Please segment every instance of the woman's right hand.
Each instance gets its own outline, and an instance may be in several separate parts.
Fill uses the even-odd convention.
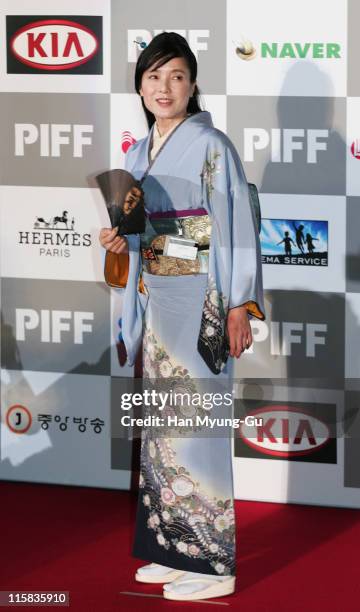
[[[101,245],[108,251],[118,254],[125,253],[127,254],[129,252],[128,247],[128,242],[125,236],[117,236],[118,227],[113,228],[101,228],[99,235],[99,241]]]

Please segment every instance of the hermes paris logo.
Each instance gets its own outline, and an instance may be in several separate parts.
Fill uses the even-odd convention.
[[[33,231],[19,231],[19,244],[39,246],[39,256],[62,257],[70,257],[72,253],[72,248],[81,247],[91,247],[91,233],[78,233],[75,228],[75,219],[69,211],[65,210],[60,213],[48,218],[44,216],[36,216],[33,227]]]

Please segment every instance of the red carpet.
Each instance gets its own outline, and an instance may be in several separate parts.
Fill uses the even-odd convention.
[[[136,498],[134,494],[120,491],[34,484],[1,482],[1,567],[0,590],[66,590],[70,592],[70,608],[77,612],[106,612],[131,608],[144,611],[181,609],[196,610],[213,609],[214,603],[170,602],[157,597],[144,597],[120,594],[124,591],[161,595],[161,587],[138,584],[133,579],[135,569],[144,563],[130,556]],[[227,609],[255,612],[359,612],[359,576],[360,512],[356,510],[250,502],[236,502],[237,523],[238,573],[236,595],[213,600]]]

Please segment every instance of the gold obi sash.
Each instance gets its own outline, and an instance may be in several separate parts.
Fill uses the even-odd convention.
[[[173,276],[191,274],[208,273],[208,261],[212,222],[205,209],[189,209],[182,211],[169,211],[165,213],[155,213],[149,215],[144,233],[140,235],[143,270],[153,275],[169,275]],[[196,259],[192,260],[177,257],[162,255],[167,234],[195,241],[198,248]]]

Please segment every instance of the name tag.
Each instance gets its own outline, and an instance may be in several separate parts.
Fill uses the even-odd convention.
[[[165,243],[163,251],[163,255],[186,259],[189,260],[195,260],[197,255],[198,249],[194,240],[186,239],[179,237],[166,235]]]

